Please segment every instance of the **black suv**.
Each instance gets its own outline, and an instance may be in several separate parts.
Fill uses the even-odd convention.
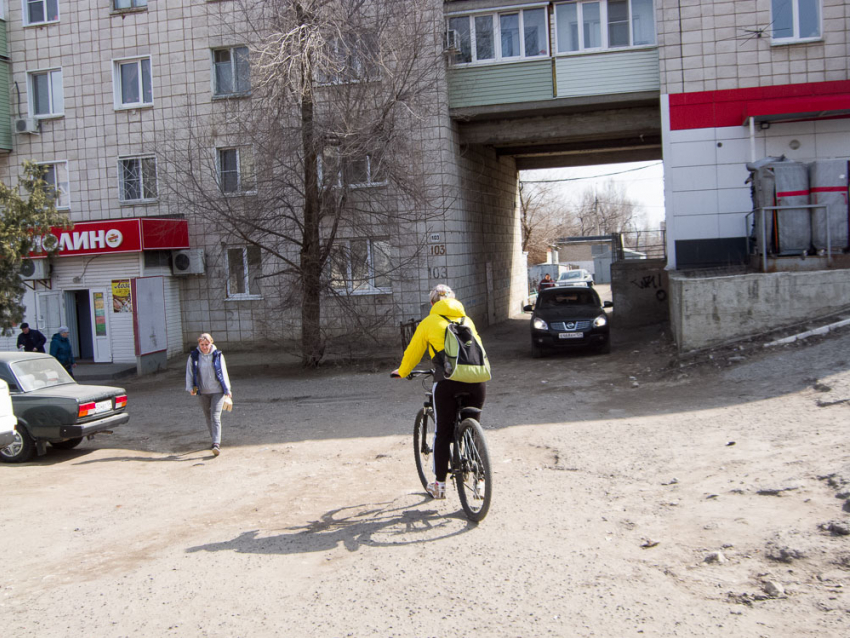
[[[525,306],[524,310],[533,312],[531,319],[531,332],[532,354],[535,358],[542,356],[546,350],[566,349],[580,347],[593,347],[604,353],[610,353],[609,320],[604,309],[614,305],[609,301],[602,303],[595,289],[578,287],[555,287],[540,291],[534,306]]]

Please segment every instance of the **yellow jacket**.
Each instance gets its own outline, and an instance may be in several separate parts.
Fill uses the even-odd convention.
[[[444,316],[455,322],[465,316],[464,325],[469,326],[476,338],[480,340],[476,329],[472,320],[467,317],[462,303],[455,299],[442,299],[432,306],[429,315],[420,322],[404,354],[402,362],[398,370],[399,375],[403,377],[407,376],[419,362],[427,349],[432,358],[439,352],[443,352],[445,345],[445,331],[448,323]]]

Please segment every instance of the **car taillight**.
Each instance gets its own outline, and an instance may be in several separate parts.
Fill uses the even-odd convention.
[[[118,409],[126,407],[127,401],[127,395],[121,395],[116,397],[115,398],[115,409]]]
[[[89,415],[94,413],[96,408],[96,402],[88,402],[90,403],[81,404],[79,407],[79,412],[78,417],[81,418]]]

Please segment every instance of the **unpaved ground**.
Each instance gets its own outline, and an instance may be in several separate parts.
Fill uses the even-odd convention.
[[[484,333],[496,376],[489,385],[485,422],[496,471],[494,504],[486,521],[476,526],[465,521],[455,494],[440,503],[423,496],[413,465],[410,430],[423,391],[419,383],[389,380],[392,364],[324,370],[314,375],[271,367],[248,367],[245,356],[231,358],[237,408],[226,418],[223,456],[213,460],[195,401],[182,392],[181,370],[128,384],[132,418],[127,428],[71,451],[55,451],[25,466],[0,466],[0,565],[0,618],[4,636],[681,636],[850,636],[850,526],[850,465],[847,422],[850,410],[850,332],[766,352],[758,343],[679,361],[659,328],[618,333],[613,355],[558,356],[533,361],[528,355],[527,320],[511,320]]]

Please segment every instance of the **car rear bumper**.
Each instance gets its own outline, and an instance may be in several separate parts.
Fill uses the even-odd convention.
[[[82,437],[86,436],[114,428],[124,424],[129,421],[130,415],[124,412],[79,425],[60,426],[59,436],[64,439]]]

